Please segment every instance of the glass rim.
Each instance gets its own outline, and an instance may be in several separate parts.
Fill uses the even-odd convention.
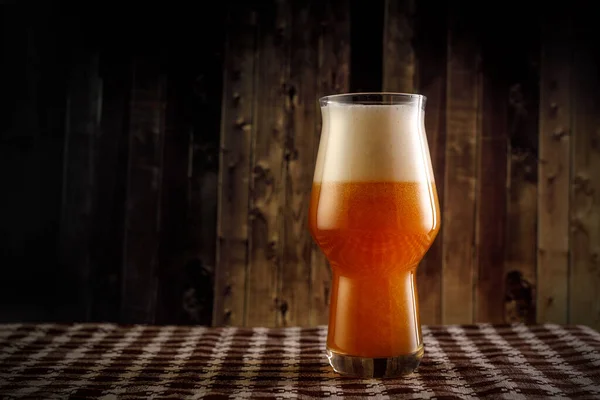
[[[413,93],[391,92],[359,92],[353,93],[349,92],[324,96],[319,99],[319,105],[324,106],[331,104],[364,105],[392,105],[413,104],[420,105],[423,107],[427,99],[425,95]]]

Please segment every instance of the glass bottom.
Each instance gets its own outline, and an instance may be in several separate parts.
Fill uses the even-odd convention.
[[[327,348],[327,355],[330,364],[336,372],[345,375],[366,378],[391,378],[409,374],[415,371],[418,367],[424,355],[424,348],[422,344],[417,351],[411,354],[382,358],[369,358],[347,355],[335,352]]]

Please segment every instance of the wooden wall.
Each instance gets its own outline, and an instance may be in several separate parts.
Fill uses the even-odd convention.
[[[2,119],[2,181],[6,183],[1,211],[2,256],[0,286],[0,320],[106,321],[211,324],[215,259],[218,165],[226,6],[221,3],[214,8],[214,14],[198,16],[183,7],[176,11],[143,9],[134,15],[99,8],[91,20],[86,7],[67,7],[54,3],[32,8],[7,6],[2,16],[3,85],[2,96],[6,117]]]
[[[226,55],[220,157],[217,261],[213,323],[217,324],[254,325],[311,325],[326,322],[330,275],[326,261],[308,234],[308,203],[320,129],[320,111],[317,105],[318,97],[331,93],[347,92],[349,79],[350,25],[348,0],[326,2],[296,2],[278,1],[272,8],[237,9],[230,16]]]
[[[586,323],[600,328],[600,301],[592,288],[599,283],[597,256],[600,215],[594,188],[600,185],[600,170],[596,170],[598,119],[594,119],[600,96],[590,89],[597,83],[596,43],[590,43],[591,26],[574,22],[581,15],[552,9],[539,15],[506,7],[496,9],[494,18],[483,8],[464,2],[452,2],[447,9],[432,1],[384,1],[380,7],[381,43],[370,43],[381,48],[381,66],[378,90],[422,93],[427,96],[426,126],[443,213],[442,232],[417,271],[423,324],[526,321],[531,322]],[[251,25],[234,24],[254,31],[255,41],[237,48],[242,29],[229,37],[228,57],[246,57],[232,65],[226,63],[220,176],[219,251],[216,275],[214,324],[255,325],[304,325],[326,322],[329,277],[321,254],[311,245],[306,225],[306,213],[319,126],[315,101],[319,94],[340,93],[352,86],[354,68],[369,69],[348,59],[360,37],[343,1],[297,5],[282,0],[274,11],[257,11]],[[327,40],[339,43],[332,61],[328,60]],[[333,87],[322,79],[332,75],[341,81]],[[352,2],[351,11],[360,13]],[[315,23],[306,25],[306,16]]]
[[[317,1],[274,0],[270,2],[229,2],[200,17],[187,10],[139,18],[112,16],[110,31],[84,18],[85,10],[63,10],[48,6],[33,19],[22,8],[5,15],[2,50],[9,62],[3,64],[4,100],[10,106],[2,127],[2,180],[7,183],[2,229],[4,262],[0,315],[3,320],[38,319],[267,326],[313,325],[327,322],[330,272],[326,261],[307,233],[308,199],[320,130],[319,96],[350,91],[400,91],[426,94],[426,128],[442,210],[442,230],[417,271],[422,323],[531,322],[582,323],[600,329],[600,188],[600,92],[597,30],[590,10],[561,8],[526,11],[514,1],[490,10],[468,1],[442,3],[431,0]]]

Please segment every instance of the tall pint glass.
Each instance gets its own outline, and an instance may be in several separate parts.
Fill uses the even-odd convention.
[[[391,377],[409,373],[417,369],[424,352],[419,315],[416,281],[416,268],[438,233],[440,225],[440,212],[424,125],[425,96],[395,93],[359,93],[328,96],[320,99],[323,123],[310,202],[309,223],[312,236],[329,261],[332,271],[332,281],[327,342],[327,355],[333,369],[339,373],[365,377]]]

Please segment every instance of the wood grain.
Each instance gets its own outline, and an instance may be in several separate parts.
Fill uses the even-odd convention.
[[[479,47],[465,27],[465,16],[452,15],[448,43],[446,171],[445,171],[443,220],[442,225],[444,241],[443,249],[442,310],[442,323],[449,324],[471,323],[473,319],[473,290],[477,278],[474,270],[475,214],[477,167],[477,142],[480,131],[479,112],[481,91],[480,60]]]
[[[157,324],[193,324],[210,325],[212,320],[216,247],[217,189],[221,117],[221,98],[223,94],[223,54],[226,9],[223,5],[216,4],[208,18],[221,21],[220,29],[197,23],[197,15],[180,15],[178,26],[171,30],[171,34],[178,39],[178,46],[171,49],[166,68],[168,76],[164,167],[163,182],[162,219],[157,317]],[[197,45],[198,37],[212,37],[204,42],[201,51],[189,51]]]
[[[243,325],[245,321],[249,232],[250,170],[252,159],[252,137],[255,131],[254,117],[254,94],[255,88],[257,12],[249,7],[232,8],[229,12],[224,66],[221,139],[218,183],[217,252],[215,275],[215,294],[213,312],[213,324],[218,326],[226,324]]]
[[[189,155],[187,170],[187,202],[186,206],[187,240],[184,281],[182,290],[185,318],[195,323],[210,325],[212,317],[216,266],[218,192],[219,159],[222,119],[224,57],[222,53],[226,28],[225,20],[227,11],[225,5],[217,5],[209,17],[221,22],[219,28],[207,23],[199,33],[211,38],[204,49],[194,54],[190,72],[191,83],[188,92],[191,97],[188,112],[192,115],[187,148]],[[189,44],[192,48],[196,42],[196,34],[198,27],[194,24],[190,24]],[[187,48],[182,53],[182,58],[187,58]],[[196,20],[193,14],[189,19]],[[245,164],[249,166],[249,158]]]
[[[570,216],[570,259],[569,284],[569,324],[584,324],[600,330],[600,244],[600,97],[600,80],[598,76],[600,61],[598,50],[600,42],[590,29],[593,23],[592,18],[581,16],[579,23],[573,52],[572,99],[572,170],[570,186],[571,193]]]
[[[481,107],[482,129],[478,144],[478,155],[477,216],[477,258],[476,262],[477,274],[475,308],[475,321],[482,321],[494,323],[502,323],[504,314],[504,298],[503,293],[505,242],[506,210],[507,140],[507,107],[506,96],[508,92],[505,75],[496,68],[501,58],[507,56],[500,49],[500,44],[489,38],[483,47],[491,49],[483,52],[482,85],[483,98]]]
[[[585,324],[600,329],[599,267],[600,241],[598,81],[598,44],[592,7],[523,8],[516,1],[488,6],[466,1],[403,0],[249,1],[221,2],[204,17],[187,8],[169,30],[151,29],[165,17],[113,18],[108,30],[87,18],[82,7],[65,10],[46,4],[35,14],[13,10],[3,14],[2,79],[5,118],[0,119],[0,149],[4,183],[2,239],[6,265],[33,265],[5,271],[0,280],[1,319],[72,320],[231,325],[314,325],[327,323],[331,274],[325,258],[307,234],[306,213],[321,125],[318,97],[355,90],[415,91],[426,95],[425,125],[442,212],[442,230],[416,272],[422,324],[476,322],[551,322]],[[230,10],[227,24],[221,23],[227,6]]]
[[[129,130],[127,120],[131,88],[131,74],[129,57],[118,52],[116,43],[110,50],[103,53],[100,59],[100,72],[103,86],[102,95],[102,112],[100,128],[101,132],[98,138],[98,156],[95,176],[97,188],[93,237],[94,244],[92,255],[94,262],[94,269],[92,286],[93,306],[91,319],[95,321],[113,321],[120,313],[120,286],[123,258],[125,201],[126,203],[127,166]]]
[[[349,0],[330,0],[323,3],[319,11],[318,61],[317,80],[317,97],[348,92],[349,88],[350,50],[350,27]],[[311,247],[311,285],[310,316],[309,321],[310,325],[326,324],[328,320],[328,313],[331,283],[331,270],[325,257],[314,241]],[[319,106],[316,101],[314,105],[316,116],[315,143],[318,143],[320,137],[322,120]],[[314,147],[313,160],[316,160],[318,145]]]
[[[92,313],[92,303],[91,288],[93,269],[93,227],[95,207],[97,206],[96,197],[98,193],[96,174],[100,128],[102,96],[102,84],[99,74],[98,54],[84,53],[77,55],[76,65],[71,72],[67,96],[66,125],[63,165],[63,189],[61,209],[61,259],[68,267],[70,278],[77,285],[73,288],[75,309],[70,311],[74,318],[89,320]]]
[[[252,165],[250,209],[250,223],[251,235],[250,239],[249,268],[246,298],[247,313],[245,321],[247,326],[276,326],[279,308],[287,306],[277,298],[278,273],[281,267],[283,246],[283,203],[285,190],[284,165],[286,133],[286,117],[284,105],[288,96],[284,86],[289,78],[290,6],[288,0],[278,0],[271,4],[265,4],[260,10],[260,22],[258,39],[256,81],[254,96],[255,105],[254,116],[256,130],[252,141]]]
[[[291,54],[290,77],[285,105],[287,128],[284,159],[286,164],[283,220],[284,228],[284,248],[279,280],[279,301],[278,326],[305,326],[309,325],[311,286],[311,258],[312,240],[308,228],[308,213],[315,161],[315,149],[318,145],[318,138],[316,134],[317,72],[317,27],[314,23],[317,13],[318,2],[311,1],[302,3],[293,1],[292,14]]]
[[[124,258],[122,276],[122,294],[121,319],[133,323],[154,323],[156,309],[157,271],[159,259],[160,227],[160,213],[162,182],[164,137],[165,133],[166,79],[160,70],[159,65],[153,57],[139,56],[134,60],[132,68],[133,73],[129,120],[129,156],[124,245]]]
[[[541,62],[539,153],[538,220],[538,245],[537,276],[542,278],[538,281],[537,304],[537,320],[541,322],[567,323],[568,319],[569,233],[569,197],[571,114],[571,71],[570,22],[554,14],[545,21],[543,35]]]
[[[178,324],[182,316],[181,306],[182,302],[181,288],[184,263],[183,259],[186,249],[187,174],[189,158],[189,136],[190,126],[187,116],[191,114],[185,110],[187,103],[186,86],[192,86],[185,69],[181,67],[175,69],[169,64],[166,72],[167,76],[165,120],[164,157],[162,179],[161,206],[161,222],[159,256],[157,275],[156,324]]]
[[[412,93],[414,91],[415,63],[415,53],[413,47],[413,25],[415,10],[415,4],[414,0],[385,0],[384,9],[383,66],[383,91]]]
[[[519,14],[514,24],[522,29],[512,30],[507,39],[514,62],[506,68],[508,75],[508,130],[509,134],[508,153],[507,221],[505,246],[504,289],[504,321],[510,323],[518,322],[534,323],[536,318],[535,292],[536,288],[537,231],[538,155],[539,113],[539,20],[531,13]]]
[[[446,76],[447,44],[447,22],[444,12],[434,13],[430,12],[432,6],[436,6],[435,1],[421,1],[417,3],[415,26],[417,26],[415,34],[416,38],[415,51],[417,66],[415,77],[417,92],[427,97],[425,113],[425,126],[439,202],[442,210],[444,205],[444,191],[446,148]],[[422,324],[432,325],[441,323],[441,295],[443,243],[443,229],[441,229],[437,237],[417,269],[417,284],[419,300],[420,319]]]

